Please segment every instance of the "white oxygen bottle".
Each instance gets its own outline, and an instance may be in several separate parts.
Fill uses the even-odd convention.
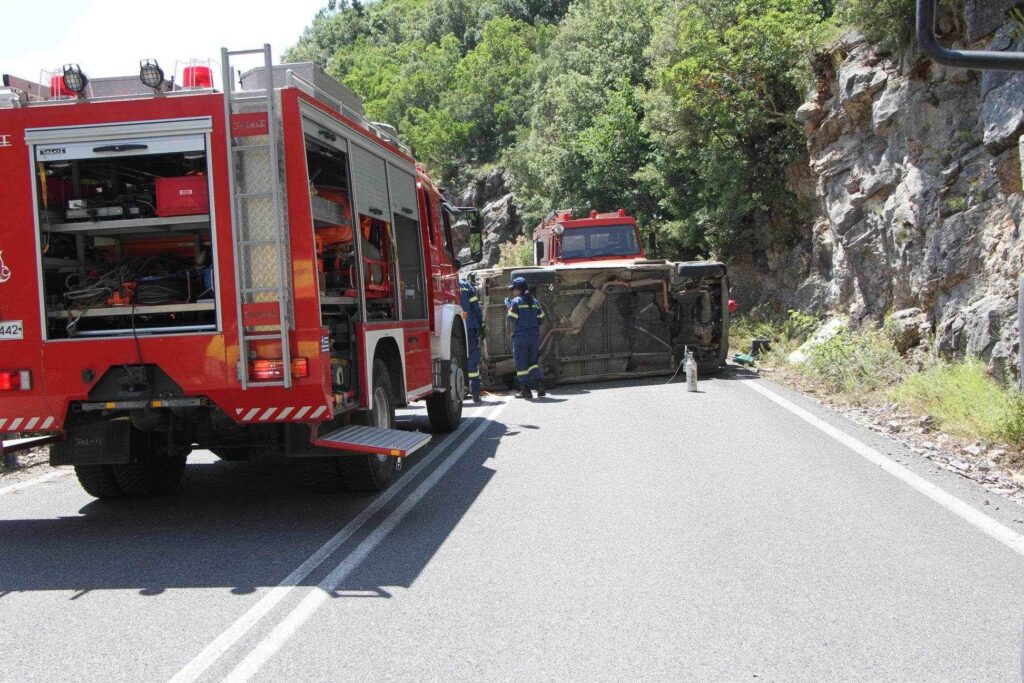
[[[687,347],[685,358],[685,367],[687,383],[687,388],[688,392],[698,392],[698,370],[696,362],[691,351]]]

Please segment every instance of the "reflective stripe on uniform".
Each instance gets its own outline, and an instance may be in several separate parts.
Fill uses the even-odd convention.
[[[523,371],[517,371],[517,377],[521,377],[529,375],[530,371],[531,370],[525,370]]]
[[[468,375],[469,378],[472,379],[480,377],[480,373],[478,372],[469,372]]]
[[[507,315],[508,315],[509,318],[514,318],[518,320],[519,316],[516,312],[509,311]]]
[[[541,369],[540,368],[539,365],[532,365],[526,372],[528,373],[536,369],[537,370]]]
[[[468,300],[471,302],[475,302],[479,301],[479,298],[477,296],[473,296]]]

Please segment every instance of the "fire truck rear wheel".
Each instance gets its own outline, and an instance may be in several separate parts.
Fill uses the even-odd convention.
[[[99,499],[113,499],[122,498],[126,495],[117,482],[111,465],[79,465],[74,467],[76,476],[82,488],[90,495]]]
[[[341,475],[349,491],[372,493],[382,491],[390,485],[397,471],[397,458],[391,456],[367,454],[363,455],[337,456],[336,460]],[[364,419],[368,426],[386,429],[395,428],[395,406],[393,388],[387,368],[384,362],[378,359],[373,364],[372,409],[366,414]]]
[[[147,498],[171,493],[177,489],[184,474],[188,454],[166,453],[167,445],[163,443],[162,435],[143,433],[133,430],[131,439],[132,463],[111,466],[118,485],[127,496],[139,498]]]
[[[427,408],[432,430],[436,432],[451,432],[458,428],[461,421],[466,388],[467,384],[465,370],[467,364],[465,340],[461,329],[456,329],[453,333],[451,343],[451,360],[449,378],[449,384],[445,392],[432,394],[427,400]]]

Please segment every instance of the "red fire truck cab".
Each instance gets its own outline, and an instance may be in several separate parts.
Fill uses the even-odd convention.
[[[602,213],[593,210],[588,217],[574,218],[569,211],[553,212],[534,229],[534,264],[546,266],[550,265],[621,260],[645,260],[645,256],[635,218],[627,215],[623,208],[616,212]]]
[[[0,171],[5,213],[0,233],[0,434],[55,434],[50,461],[73,466],[85,490],[100,498],[157,495],[178,485],[190,450],[203,447],[230,461],[270,453],[299,459],[305,481],[313,488],[376,491],[388,486],[401,458],[428,443],[429,435],[395,429],[395,408],[425,399],[434,431],[451,431],[460,423],[465,385],[466,336],[459,303],[457,227],[463,227],[479,259],[479,215],[449,205],[391,128],[366,121],[357,97],[311,64],[273,66],[267,46],[260,50],[221,53],[227,93],[214,91],[210,74],[186,74],[188,89],[148,84],[142,93],[104,95],[74,67],[54,89],[39,87],[33,95],[0,100]],[[242,74],[240,89],[230,63],[241,55],[262,56],[261,66]]]

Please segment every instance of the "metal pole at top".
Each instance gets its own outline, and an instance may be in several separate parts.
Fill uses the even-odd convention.
[[[935,34],[935,21],[937,0],[917,0],[917,38],[922,49],[938,63],[950,66],[970,69],[1014,71],[1024,71],[1024,53],[975,50],[967,51],[949,49],[939,43]]]

